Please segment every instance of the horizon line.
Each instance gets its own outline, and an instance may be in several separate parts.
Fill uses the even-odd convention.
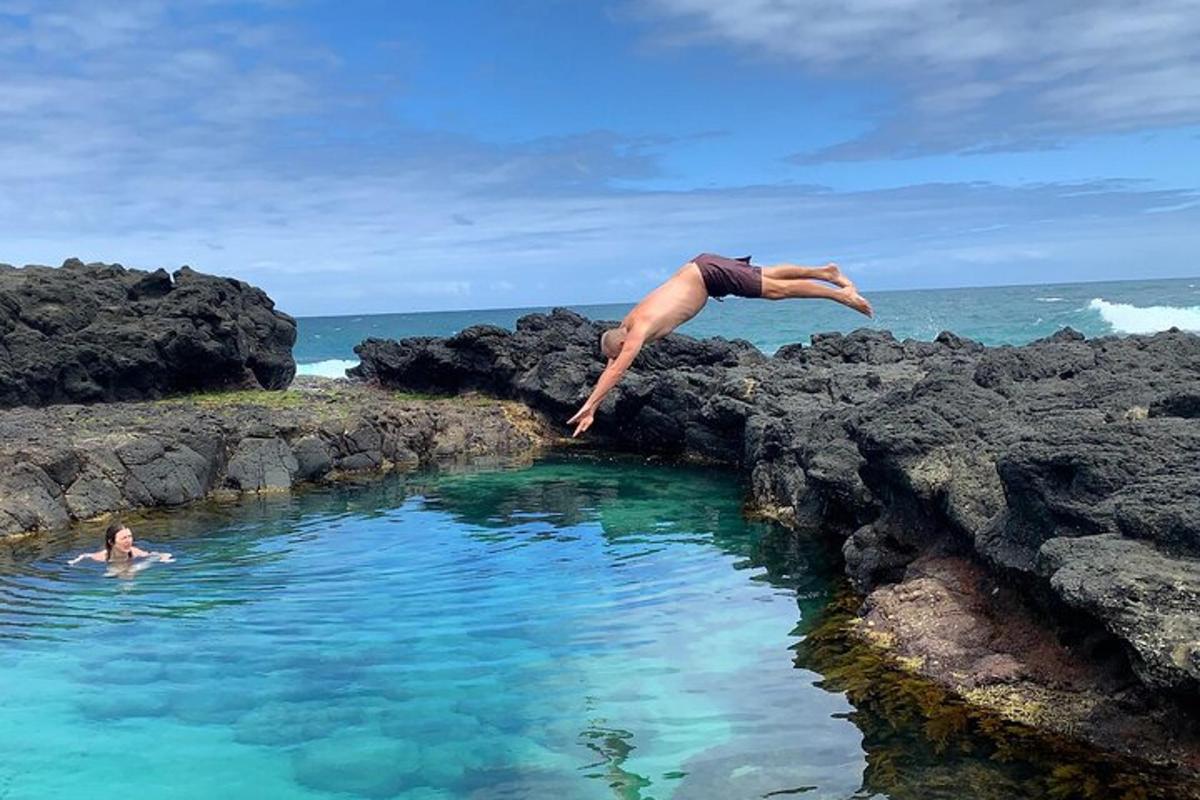
[[[638,300],[599,302],[558,302],[534,305],[482,307],[472,307],[402,311],[354,312],[345,313],[292,315],[297,319],[332,319],[387,315],[420,315],[454,313],[477,311],[537,311],[543,309],[635,305]],[[1082,281],[1003,284],[986,284],[884,289],[869,291],[871,295],[913,292],[948,291],[974,289],[1002,289],[1123,283],[1144,283],[1166,281],[1200,280],[1200,274],[1190,276],[1147,278],[1128,278]],[[738,300],[751,298],[732,298]]]

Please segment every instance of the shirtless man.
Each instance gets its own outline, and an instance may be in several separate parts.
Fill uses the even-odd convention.
[[[577,437],[592,425],[595,412],[608,392],[618,383],[644,344],[664,337],[699,312],[711,296],[718,299],[728,294],[772,300],[795,298],[823,298],[833,300],[869,317],[874,315],[872,307],[834,262],[817,268],[784,263],[766,267],[752,266],[749,258],[732,259],[704,252],[684,265],[669,279],[651,292],[629,312],[618,327],[606,331],[601,338],[601,350],[608,362],[591,395],[567,424],[576,426],[572,436]]]

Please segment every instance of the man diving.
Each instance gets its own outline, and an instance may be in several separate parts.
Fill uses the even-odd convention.
[[[606,331],[601,337],[600,348],[608,363],[588,399],[567,424],[576,426],[572,436],[578,437],[592,425],[595,412],[606,395],[621,379],[645,343],[662,338],[698,313],[710,297],[719,299],[727,295],[776,300],[795,298],[821,298],[833,300],[869,317],[874,315],[872,307],[834,262],[816,268],[785,263],[762,267],[751,265],[749,257],[734,259],[703,252],[681,267],[672,277],[645,296],[625,317],[618,327]]]

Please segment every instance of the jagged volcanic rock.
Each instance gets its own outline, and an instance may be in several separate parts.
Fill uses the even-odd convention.
[[[1180,693],[1194,703],[1200,690],[1200,418],[1200,337],[1174,330],[1153,335],[1088,340],[1070,329],[1024,346],[988,348],[945,332],[932,342],[899,341],[883,330],[814,336],[812,346],[788,345],[769,358],[744,341],[703,340],[674,335],[648,346],[601,408],[590,436],[610,445],[637,451],[699,456],[735,464],[748,473],[755,501],[796,524],[842,530],[847,571],[860,591],[899,581],[918,557],[968,556],[1049,609],[1084,613],[1122,644],[1135,673],[1148,688]],[[522,401],[562,422],[578,408],[604,367],[597,338],[608,325],[559,309],[519,320],[515,332],[480,325],[446,339],[368,340],[355,349],[363,363],[352,374],[390,387],[451,392],[475,389]]]
[[[70,259],[60,268],[0,265],[0,407],[158,398],[172,393],[209,388],[285,388],[296,374],[291,349],[297,335],[294,319],[278,311],[266,293],[239,280],[202,274],[185,267],[171,275],[161,269],[151,272]]]
[[[291,391],[277,393],[249,392],[213,393],[160,400],[0,410],[0,535],[51,529],[114,511],[185,504],[219,492],[254,492],[286,489],[298,483],[391,467],[409,468],[495,456],[523,456],[538,449],[546,438],[545,423],[520,405],[492,401],[465,403],[454,400],[415,400],[341,381],[302,377]]]

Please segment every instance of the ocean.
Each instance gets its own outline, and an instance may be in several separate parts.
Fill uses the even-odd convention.
[[[1069,326],[1089,337],[1117,334],[1149,333],[1174,327],[1200,332],[1200,278],[875,292],[866,293],[877,311],[872,321],[831,302],[811,300],[771,302],[733,298],[712,303],[678,331],[694,337],[744,338],[768,354],[792,342],[808,343],[814,333],[833,331],[847,332],[863,327],[891,330],[898,339],[931,340],[944,329],[989,345],[1023,344]],[[517,319],[529,313],[550,311],[548,307],[298,318],[299,333],[294,352],[300,374],[340,377],[358,362],[353,347],[367,337],[448,336],[477,323],[513,328]],[[619,319],[633,306],[629,304],[567,306],[593,319]]]

